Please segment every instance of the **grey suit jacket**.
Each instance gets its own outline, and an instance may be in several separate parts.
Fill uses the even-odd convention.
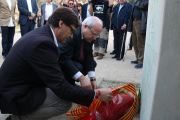
[[[46,4],[48,3],[43,3],[45,4],[41,4],[41,14],[42,18],[41,21],[43,22],[41,22],[43,27],[45,18],[46,8]],[[58,9],[58,5],[54,3],[52,3],[53,8],[53,12],[57,7]]]

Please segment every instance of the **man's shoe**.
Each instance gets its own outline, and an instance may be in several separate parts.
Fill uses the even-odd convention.
[[[113,59],[117,58],[116,54],[115,56],[111,57]]]
[[[121,58],[117,57],[119,58],[116,58],[117,61],[121,61]]]
[[[113,52],[110,52],[111,55],[116,54],[115,50],[111,51]]]
[[[104,55],[100,53],[99,54],[97,58],[98,60],[102,59]]]
[[[128,50],[132,50],[132,48],[128,48]]]
[[[10,115],[4,120],[12,120],[11,117],[11,115]]]
[[[132,64],[137,64],[139,63],[135,60],[136,61],[131,61]]]
[[[98,53],[94,53],[93,56],[94,57],[98,56]]]
[[[143,66],[143,64],[139,64],[135,65],[135,68],[142,68]]]

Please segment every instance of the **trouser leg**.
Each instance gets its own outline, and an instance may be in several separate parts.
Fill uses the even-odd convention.
[[[6,57],[8,53],[8,40],[9,36],[8,38],[9,28],[7,27],[1,27],[2,33],[2,56]]]
[[[53,91],[52,91],[48,88],[46,88],[46,93],[47,95],[44,103],[34,111],[33,112],[23,116],[19,116],[13,115],[11,117],[12,120],[46,120],[53,117],[58,116],[65,113],[71,108],[72,104],[73,103],[63,100],[62,100],[57,96],[55,95]]]
[[[96,38],[96,39],[94,43],[94,53],[99,53],[99,42],[100,38]]]
[[[137,21],[133,21],[133,27],[132,36],[132,40],[134,48],[135,55],[136,57],[136,61],[139,62],[138,57],[138,53],[139,53],[137,44],[137,40],[136,27],[136,23],[135,22]]]
[[[104,27],[101,32],[100,35],[100,40],[99,44],[100,42],[99,46],[100,44],[99,53],[104,54],[105,52],[105,48],[107,43],[108,37],[108,33],[106,28]]]
[[[137,27],[136,35],[137,33],[137,40],[138,54],[138,61],[139,59],[138,63],[140,64],[143,64],[144,55],[145,41],[145,33],[141,33],[141,21],[137,21],[136,27],[137,25],[136,29]]]
[[[116,29],[114,25],[113,31],[114,37],[114,49],[116,52],[116,56],[120,53],[118,53],[119,39],[119,33],[117,27]]]
[[[117,52],[117,57],[122,59],[124,57],[125,45],[125,39],[122,38],[126,36],[124,36],[124,31],[120,30],[119,31],[119,37],[118,42],[118,46],[117,50],[119,50],[115,52]]]
[[[8,50],[8,54],[11,48],[12,48],[13,42],[15,31],[15,27],[9,27],[9,31],[8,44],[7,46]]]

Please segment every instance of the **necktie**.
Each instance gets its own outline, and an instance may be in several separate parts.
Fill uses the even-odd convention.
[[[85,41],[83,40],[81,44],[80,54],[79,59],[79,61],[82,61],[84,59],[83,50],[84,45]]]

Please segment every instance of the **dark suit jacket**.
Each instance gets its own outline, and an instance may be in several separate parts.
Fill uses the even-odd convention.
[[[92,51],[93,53],[92,46],[94,41],[90,42],[92,43],[85,42],[83,49],[84,59],[83,61],[79,61],[80,52],[82,40],[81,33],[81,28],[78,28],[73,35],[73,39],[69,39],[64,43],[66,44],[59,44],[59,52],[60,54],[59,59],[59,63],[62,68],[71,76],[73,76],[79,71],[73,63],[73,61],[82,63],[84,68],[85,68],[87,72],[90,71],[95,71],[96,63],[93,57]]]
[[[82,12],[81,10],[82,14],[81,12],[82,18],[84,21],[87,15],[87,11],[88,3],[84,4],[82,6]]]
[[[28,9],[28,5],[26,0],[18,0],[18,9],[20,13],[19,18],[19,24],[21,25],[25,25],[28,19],[28,16],[31,16],[31,13]],[[36,0],[31,0],[32,9],[32,13],[36,14],[37,16],[38,9],[37,5]],[[34,22],[35,24],[36,18],[35,16],[33,20]]]
[[[117,4],[113,9],[112,24],[113,22],[114,27],[118,28],[116,29],[121,29],[122,25],[124,24],[128,25],[128,20],[130,17],[130,16],[132,9],[132,4],[128,2],[127,1],[121,9],[119,13],[118,15],[118,13],[120,5],[120,3]]]
[[[25,35],[16,43],[8,54],[0,69],[0,108],[2,113],[8,113],[18,115],[23,115],[29,113],[33,111],[43,103],[46,97],[46,93],[45,88],[48,87],[61,99],[77,103],[84,105],[88,107],[91,103],[94,97],[95,92],[93,90],[83,89],[80,87],[76,87],[71,85],[67,83],[58,64],[57,58],[58,56],[58,51],[57,47],[54,42],[53,35],[48,24],[44,26],[36,29],[30,32]]]

